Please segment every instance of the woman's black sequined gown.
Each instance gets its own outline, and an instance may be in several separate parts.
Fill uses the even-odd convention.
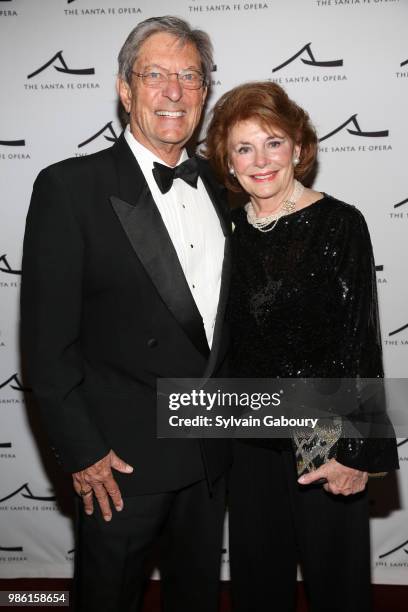
[[[263,233],[248,224],[244,208],[233,211],[232,216],[235,227],[232,238],[233,271],[228,315],[232,333],[232,376],[245,378],[288,377],[381,377],[383,373],[380,330],[378,316],[375,270],[371,243],[364,217],[356,208],[325,195],[322,199],[303,209],[280,219],[273,231]],[[336,458],[345,465],[373,472],[387,471],[398,467],[395,439],[367,440],[343,438],[339,443]]]

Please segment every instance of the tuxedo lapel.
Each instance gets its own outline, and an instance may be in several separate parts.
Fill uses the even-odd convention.
[[[187,283],[176,252],[161,216],[154,201],[143,174],[122,134],[112,151],[116,161],[120,194],[109,196],[113,208],[135,253],[146,271],[163,301],[196,347],[203,355],[208,356],[209,350],[202,319]]]
[[[217,213],[223,233],[225,237],[224,254],[222,269],[220,292],[214,329],[212,345],[210,355],[203,377],[205,379],[209,378],[213,373],[217,363],[228,298],[231,268],[231,224],[228,206],[226,199],[226,189],[216,182],[209,168],[208,162],[198,157],[198,162],[200,174],[209,196]]]
[[[221,227],[224,235],[227,239],[230,237],[231,231],[230,229],[231,225],[226,199],[226,189],[215,180],[213,175],[209,168],[209,165],[207,161],[197,156],[197,160],[199,172],[201,178],[214,207],[220,222]]]
[[[209,358],[203,377],[205,379],[211,377],[217,365],[221,340],[223,328],[225,321],[226,308],[228,300],[230,277],[231,260],[230,247],[230,239],[226,237],[224,249],[224,257],[222,271],[220,293],[219,300],[215,322],[212,345]]]

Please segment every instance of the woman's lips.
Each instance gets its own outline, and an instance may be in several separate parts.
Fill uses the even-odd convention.
[[[278,171],[274,171],[270,172],[264,173],[259,173],[251,175],[252,180],[253,180],[258,183],[270,182],[274,180],[276,178],[277,172]]]

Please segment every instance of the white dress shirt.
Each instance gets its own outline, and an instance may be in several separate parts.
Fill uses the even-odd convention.
[[[175,179],[171,188],[166,194],[162,194],[152,174],[154,161],[166,165],[163,161],[136,140],[132,134],[128,125],[125,131],[125,138],[133,153],[143,173],[155,202],[172,241],[185,276],[198,309],[202,317],[207,340],[211,348],[215,321],[218,306],[225,239],[221,229],[219,219],[201,178],[198,179],[197,190],[181,179]],[[189,158],[184,148],[177,165]]]

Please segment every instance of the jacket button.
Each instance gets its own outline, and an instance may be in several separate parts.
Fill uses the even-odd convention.
[[[158,344],[158,342],[156,338],[150,338],[147,343],[147,344],[149,348],[153,348],[157,346]]]

